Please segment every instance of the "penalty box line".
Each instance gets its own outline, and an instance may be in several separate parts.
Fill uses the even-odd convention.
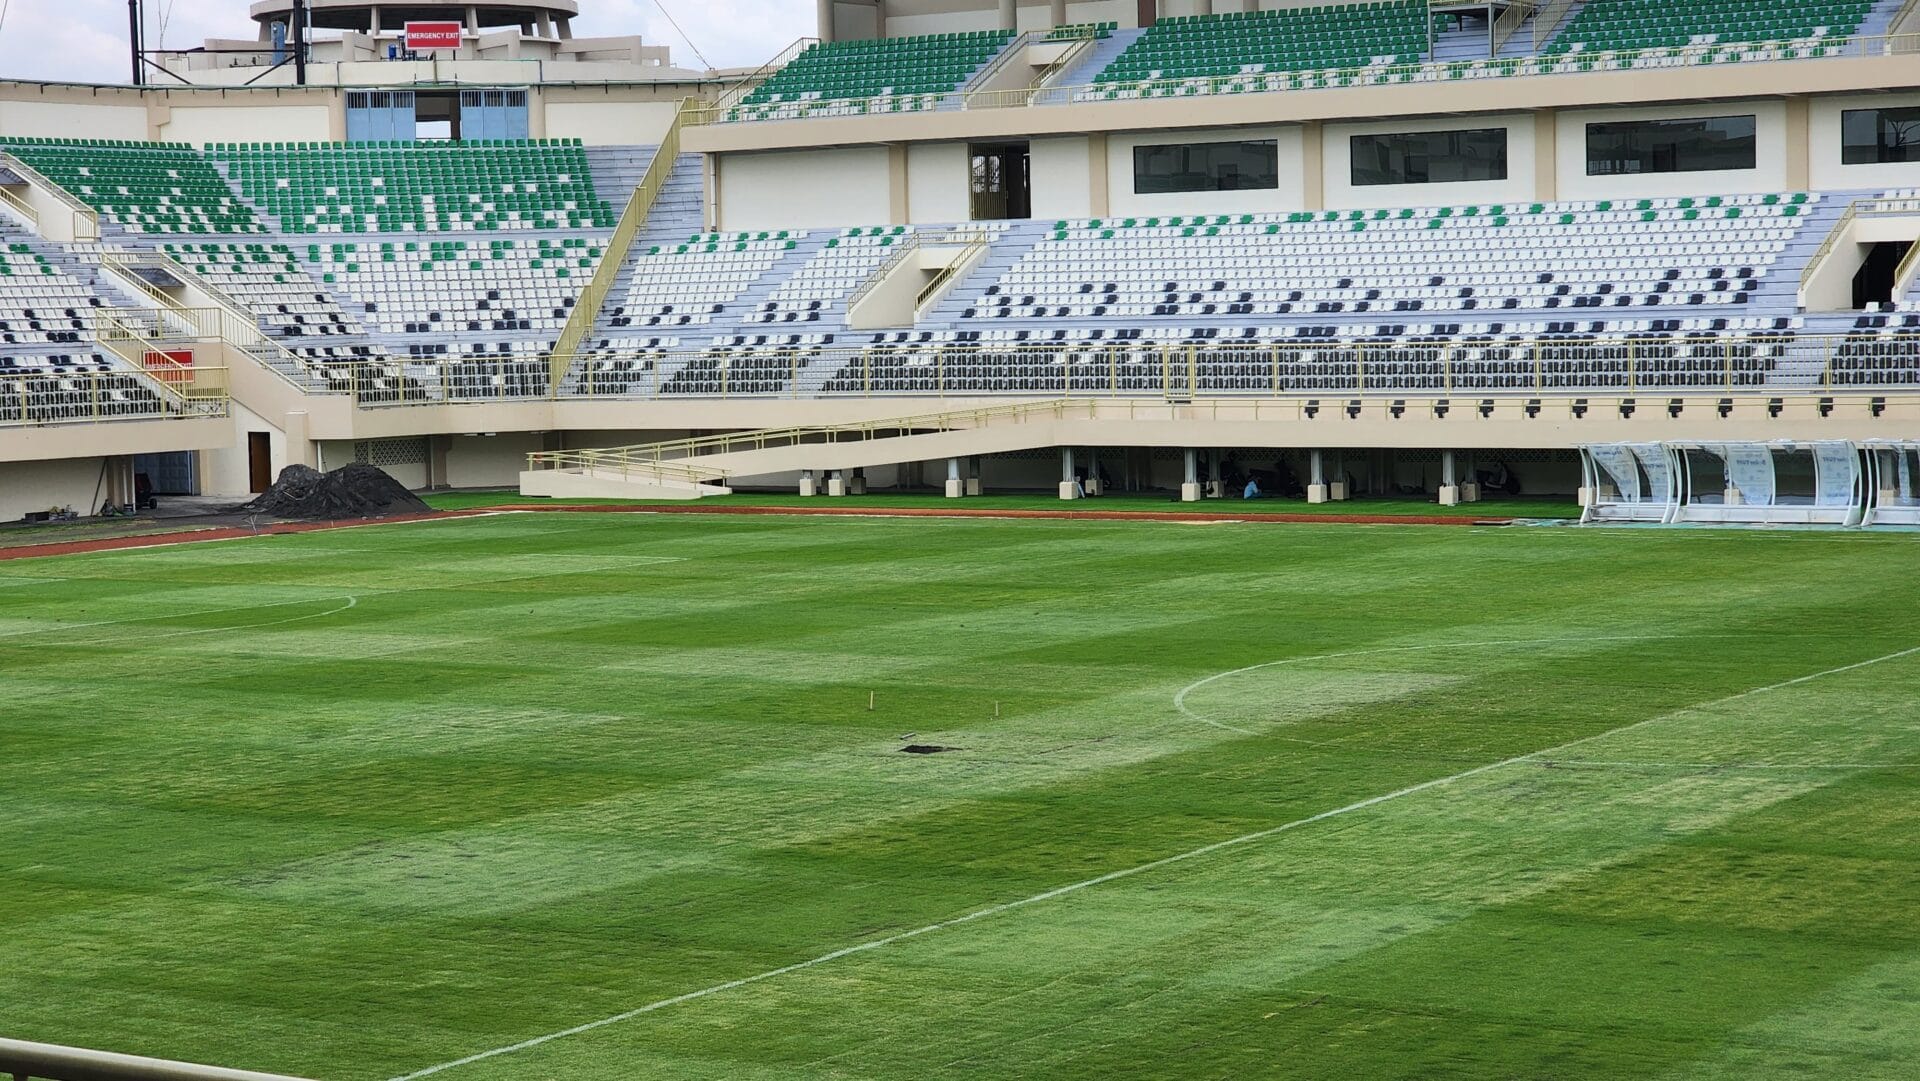
[[[1693,705],[1540,750],[1529,752],[1409,786],[1295,820],[1049,890],[1028,897],[983,908],[950,919],[834,950],[813,958],[666,998],[614,1015],[434,1065],[389,1079],[393,1081],[414,1081],[466,1065],[539,1047],[547,1043],[625,1022],[656,1011],[781,977],[862,953],[967,924],[1287,833],[1309,826],[1516,765],[1537,761],[1596,741],[1630,732],[1668,719],[1920,654],[1918,646],[1747,690],[1705,703]]]

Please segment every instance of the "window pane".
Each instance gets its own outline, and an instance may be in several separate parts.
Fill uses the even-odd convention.
[[[1350,143],[1352,183],[1356,186],[1502,180],[1508,178],[1506,129],[1478,129],[1474,130],[1353,136]]]
[[[1187,192],[1277,189],[1277,143],[1273,140],[1262,141],[1138,146],[1134,150],[1135,194],[1149,194]]]
[[[1906,163],[1920,161],[1920,108],[1856,109],[1842,112],[1843,164]]]
[[[1756,117],[1742,116],[1593,124],[1587,125],[1588,175],[1599,176],[1751,169],[1756,165]]]

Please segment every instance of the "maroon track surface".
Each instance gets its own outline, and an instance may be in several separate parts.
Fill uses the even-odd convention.
[[[709,504],[624,506],[620,505],[515,504],[499,506],[351,521],[276,524],[255,530],[230,527],[195,529],[128,537],[35,544],[0,549],[0,561],[73,555],[189,543],[220,541],[363,526],[463,518],[503,512],[533,512],[807,516],[1085,520],[1089,521],[1232,522],[1310,524],[1453,526],[1505,524],[1511,519],[1477,519],[1473,517],[1259,513],[1034,510],[1019,509],[808,507]]]

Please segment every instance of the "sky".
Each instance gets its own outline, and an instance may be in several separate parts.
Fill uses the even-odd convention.
[[[638,33],[650,44],[668,44],[678,65],[696,69],[705,67],[662,11],[663,4],[708,62],[717,67],[757,66],[800,37],[815,32],[815,0],[581,0],[582,15],[573,23],[575,36],[608,36]],[[129,76],[127,0],[0,0],[0,78],[89,82],[125,82]],[[251,0],[147,0],[149,46],[193,47],[209,37],[252,38],[257,32],[246,14]]]

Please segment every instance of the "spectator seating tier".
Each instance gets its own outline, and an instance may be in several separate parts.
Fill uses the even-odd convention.
[[[284,233],[376,233],[545,229],[612,229],[618,215],[596,192],[585,153],[575,140],[485,140],[438,143],[365,142],[357,143],[224,144],[213,147],[214,157],[225,162],[243,194],[276,216]]]
[[[1548,53],[1595,52],[1766,42],[1797,42],[1847,38],[1855,33],[1874,5],[1870,0],[1625,0],[1590,0],[1544,50]]]
[[[0,138],[0,148],[14,155],[130,233],[189,234],[247,234],[265,231],[249,208],[237,198],[213,166],[192,147],[181,144],[98,140],[63,140]]]
[[[1160,20],[1095,78],[1098,83],[1199,79],[1236,75],[1419,63],[1427,47],[1427,0],[1390,0],[1382,3],[1360,3],[1204,16],[1177,17]]]
[[[883,111],[932,109],[1003,49],[1014,35],[1009,31],[972,32],[824,43],[810,46],[743,98],[730,114],[730,119],[770,119],[809,115],[819,110],[820,103],[875,102]]]

